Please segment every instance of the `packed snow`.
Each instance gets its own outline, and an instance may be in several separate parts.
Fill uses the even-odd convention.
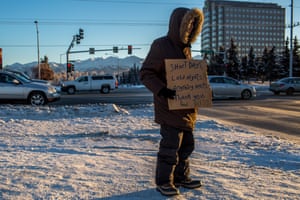
[[[65,106],[51,105],[40,107],[34,107],[26,105],[9,105],[1,104],[0,109],[0,169],[0,199],[9,199],[13,200],[24,199],[106,199],[110,200],[159,199],[203,199],[208,200],[233,199],[289,199],[293,200],[300,199],[300,145],[292,141],[269,135],[261,135],[251,130],[231,125],[226,125],[213,119],[207,118],[199,114],[195,132],[196,148],[191,157],[191,173],[193,178],[203,180],[202,188],[191,190],[180,188],[181,195],[174,197],[163,197],[155,189],[154,177],[155,173],[156,156],[160,139],[159,126],[153,120],[153,104],[122,107],[110,104],[98,104]]]

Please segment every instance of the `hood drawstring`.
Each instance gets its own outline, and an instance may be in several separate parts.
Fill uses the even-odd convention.
[[[192,58],[191,53],[191,48],[189,47],[185,47],[183,50],[184,56],[185,54],[186,59],[191,59]]]

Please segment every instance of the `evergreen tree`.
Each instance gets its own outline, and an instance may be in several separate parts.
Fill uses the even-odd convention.
[[[214,56],[212,56],[210,57],[208,66],[207,70],[207,74],[210,75],[215,75],[219,74],[217,72],[218,65],[215,54]]]
[[[136,65],[135,63],[134,66],[131,68],[129,74],[130,72],[130,78],[129,82],[134,85],[140,84],[139,83],[139,76],[138,78],[139,69]]]
[[[258,75],[261,79],[263,82],[266,78],[267,67],[268,59],[268,51],[267,47],[265,47],[263,53],[263,54],[259,62],[258,69]]]
[[[280,61],[281,67],[281,74],[280,78],[288,76],[289,72],[290,55],[289,44],[289,39],[287,38],[285,42],[285,46],[283,51],[281,55]]]
[[[139,67],[135,66],[137,65],[135,63],[134,66],[131,68],[130,68],[128,72],[123,72],[121,77],[120,78],[120,83],[125,84],[131,84],[135,85],[140,84],[139,75],[139,71],[140,71]]]
[[[245,57],[242,57],[241,62],[240,74],[242,79],[244,79],[248,78],[248,73],[247,75],[248,71],[247,66],[248,61],[248,57],[247,56],[243,56]]]
[[[253,47],[251,45],[250,50],[248,56],[249,57],[247,65],[247,74],[249,78],[252,77],[256,77],[257,75],[257,68],[255,62],[255,56]]]
[[[216,59],[215,59],[217,64],[217,68],[216,69],[217,75],[223,75],[225,72],[225,63],[224,59],[226,55],[225,54],[225,50],[224,46],[220,46],[219,48],[219,52],[216,55]]]
[[[300,75],[300,52],[299,48],[300,48],[297,37],[295,36],[294,42],[293,55],[293,76],[299,77]]]
[[[219,49],[219,51],[215,54],[214,54],[210,57],[208,67],[208,72],[207,70],[208,75],[224,75],[226,69],[224,59],[226,55],[225,54],[225,50],[224,46],[220,46]]]
[[[237,57],[238,52],[237,51],[237,46],[235,44],[233,39],[231,39],[231,45],[227,52],[227,68],[226,72],[228,76],[238,79],[239,79],[240,75],[239,68],[240,66],[239,61]]]
[[[257,67],[257,78],[261,80],[263,82],[265,81],[264,68],[264,63],[262,55],[261,57],[257,57],[255,60],[255,63]]]
[[[271,50],[268,53],[267,70],[267,76],[270,81],[273,81],[275,77],[276,73],[276,69],[275,66],[276,62],[275,58],[276,60],[275,49],[276,49],[274,45]]]

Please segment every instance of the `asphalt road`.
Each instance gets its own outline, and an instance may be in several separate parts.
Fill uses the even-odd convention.
[[[270,134],[282,137],[290,137],[295,141],[300,141],[300,95],[288,96],[284,95],[276,96],[268,92],[258,92],[256,99],[250,100],[213,100],[213,107],[209,108],[202,108],[198,111],[202,116],[219,120],[223,123],[233,124],[237,126],[245,127],[257,130],[263,134]],[[123,106],[127,106],[141,104],[148,104],[153,102],[152,94],[146,88],[120,88],[113,91],[109,94],[101,94],[97,92],[89,93],[82,93],[71,95],[63,94],[61,100],[52,104],[57,105],[85,104],[92,103],[112,103]]]
[[[119,105],[129,105],[144,104],[153,103],[152,93],[149,92],[146,88],[142,87],[139,87],[135,88],[121,88],[114,90],[113,90],[108,94],[102,94],[99,92],[83,92],[77,93],[73,95],[69,95],[65,93],[62,93],[62,95],[61,100],[56,102],[52,103],[52,105],[72,105],[76,104],[109,103],[113,103]]]
[[[300,95],[296,96],[275,96],[270,94],[265,96],[260,96],[256,99],[247,101],[239,100],[220,100],[214,101],[212,108],[204,108],[200,109],[200,115],[211,118],[214,118],[228,124],[233,124],[237,126],[246,127],[256,131],[262,134],[278,136],[282,138],[289,138],[298,143],[300,143]]]

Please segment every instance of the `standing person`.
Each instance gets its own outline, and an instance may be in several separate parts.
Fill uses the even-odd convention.
[[[167,196],[178,195],[180,191],[176,188],[180,186],[191,189],[201,187],[201,181],[197,180],[192,180],[190,176],[189,157],[194,149],[194,142],[193,131],[196,121],[197,109],[169,110],[168,105],[168,99],[174,99],[176,95],[176,91],[167,88],[166,72],[165,67],[165,59],[191,59],[191,43],[195,42],[201,31],[204,19],[202,11],[196,8],[192,9],[184,8],[176,8],[171,15],[169,23],[169,29],[167,35],[157,39],[152,43],[151,48],[144,62],[140,71],[140,79],[145,86],[153,93],[154,99],[155,122],[160,124],[160,133],[162,137],[159,146],[157,157],[156,175],[155,179],[158,191],[162,194]]]

